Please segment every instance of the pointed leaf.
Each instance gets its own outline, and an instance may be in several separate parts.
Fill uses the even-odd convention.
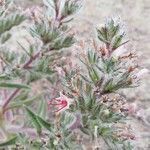
[[[44,127],[46,129],[50,131],[51,131],[51,127],[52,125],[40,117],[38,116],[36,116],[37,119],[40,125]]]
[[[17,88],[21,89],[21,88],[25,89],[29,89],[30,87],[26,85],[22,84],[12,83],[4,82],[0,82],[0,87],[2,87],[6,88],[4,87],[9,88]]]
[[[7,141],[2,143],[0,143],[0,147],[8,146],[13,145],[16,143],[17,137],[16,135],[15,137],[14,137]]]
[[[33,112],[27,107],[25,107],[26,110],[32,122],[33,126],[37,129],[37,133],[39,133],[40,135],[41,131],[41,126],[38,121],[37,119],[37,115]]]

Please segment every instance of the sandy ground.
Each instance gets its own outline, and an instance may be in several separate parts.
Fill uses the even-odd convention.
[[[150,69],[150,32],[150,0],[84,0],[83,7],[77,16],[74,22],[74,26],[78,33],[79,37],[84,39],[85,37],[89,39],[94,36],[95,29],[96,25],[102,24],[107,17],[116,16],[120,16],[125,23],[128,37],[130,40],[130,44],[133,44],[132,49],[135,49],[140,55],[140,66]],[[150,150],[150,93],[150,77],[148,74],[142,82],[140,87],[133,90],[128,90],[127,92],[129,101],[134,102],[143,110],[142,112],[144,117],[144,121],[133,118],[130,122],[137,137],[137,140],[134,142],[136,146],[135,150]],[[36,0],[29,1],[25,0],[27,1],[18,0],[22,6],[27,7],[34,3],[34,5]],[[27,33],[18,32],[20,33],[15,36],[23,36],[27,34]]]

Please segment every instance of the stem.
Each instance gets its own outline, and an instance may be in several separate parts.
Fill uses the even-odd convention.
[[[23,69],[29,68],[28,67],[37,57],[39,57],[40,53],[39,51],[38,53],[31,57],[28,62],[27,62],[23,65]]]
[[[41,51],[37,52],[34,56],[31,56],[29,60],[23,65],[22,69],[28,69],[29,65],[35,60],[39,57]],[[3,114],[5,111],[7,106],[12,99],[17,95],[20,90],[21,89],[16,89],[5,102],[3,106]],[[55,19],[57,20],[59,13],[59,11],[58,2],[55,3],[56,11],[56,18]],[[46,52],[54,50],[53,48],[47,51]],[[60,21],[59,22],[60,24]]]
[[[20,91],[20,89],[16,89],[8,98],[8,100],[7,98],[5,102],[4,103],[3,108],[3,112],[4,114],[7,106],[10,102]],[[24,64],[22,68],[25,69],[38,57],[39,57],[40,53],[39,51],[37,54],[36,54],[32,57]]]
[[[95,149],[99,148],[98,137],[97,138],[98,134],[98,126],[95,126],[94,129],[94,149],[97,150]]]
[[[55,118],[56,120],[55,121],[57,129],[59,132],[60,126],[60,120],[61,114],[58,112],[55,113]]]
[[[5,115],[6,119],[6,120],[11,121],[13,120],[13,115],[12,111],[7,111]],[[4,92],[4,99],[7,99],[7,90],[5,88],[3,94]]]
[[[3,106],[3,113],[4,113],[6,108],[9,103],[17,94],[20,90],[21,89],[16,89],[5,102]]]

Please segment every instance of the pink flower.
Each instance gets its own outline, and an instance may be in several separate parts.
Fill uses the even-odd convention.
[[[73,100],[69,98],[61,93],[60,92],[60,97],[53,99],[50,101],[48,103],[49,106],[56,106],[57,108],[58,109],[54,112],[61,112],[66,110],[67,108],[68,110],[71,103]]]

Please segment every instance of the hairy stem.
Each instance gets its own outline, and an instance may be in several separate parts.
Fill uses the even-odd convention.
[[[16,89],[8,98],[8,100],[7,98],[3,106],[3,113],[4,113],[7,106],[12,99],[19,93],[20,89]]]
[[[16,89],[5,101],[3,107],[3,112],[4,114],[7,106],[10,102],[20,91],[20,89]],[[37,54],[36,54],[32,57],[24,64],[22,68],[24,69],[28,68],[29,65],[35,60],[39,57],[40,53],[39,51]]]
[[[7,98],[5,102],[4,103],[3,108],[3,112],[4,114],[6,109],[7,111],[7,106],[12,99],[19,93],[20,89],[16,89],[10,96],[8,99]],[[28,69],[29,65],[40,56],[41,51],[37,52],[34,56],[31,56],[29,60],[23,65],[22,69]],[[57,2],[55,5],[57,6],[55,6],[57,10],[56,12],[56,16],[57,17],[58,17],[59,13],[59,8]],[[50,49],[47,51],[46,52],[54,50],[54,48]],[[59,27],[61,22],[59,19]],[[57,19],[57,18],[54,18],[56,19]]]
[[[39,57],[40,53],[39,51],[38,53],[33,56],[28,60],[30,61],[28,61],[23,65],[23,69],[27,69],[32,62],[37,58]]]

